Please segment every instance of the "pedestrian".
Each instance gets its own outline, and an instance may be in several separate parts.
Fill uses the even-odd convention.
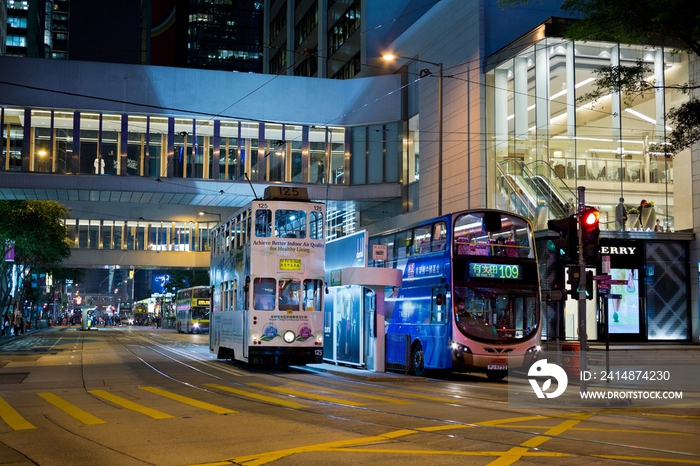
[[[20,333],[23,334],[25,333],[25,320],[23,315],[20,315],[19,319]]]
[[[324,183],[325,175],[325,168],[324,164],[322,160],[319,160],[317,164],[317,183]]]
[[[99,153],[97,157],[94,161],[94,173],[97,174],[104,174],[105,162],[104,160]]]
[[[10,323],[9,314],[5,313],[3,317],[2,330],[2,335],[5,336],[5,335],[9,337],[10,335]]]
[[[664,232],[664,228],[663,227],[660,223],[660,220],[658,219],[657,218],[656,223],[654,229],[655,232]]]
[[[621,231],[625,231],[625,226],[627,219],[627,212],[624,203],[624,198],[621,197],[615,211],[615,220],[616,230]]]

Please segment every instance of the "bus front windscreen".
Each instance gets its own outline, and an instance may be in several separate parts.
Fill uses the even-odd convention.
[[[208,319],[209,317],[209,308],[201,307],[193,307],[192,310],[192,319]]]
[[[515,293],[512,289],[506,290],[491,288],[481,288],[463,287],[456,288],[453,303],[455,311],[455,323],[460,332],[467,337],[483,341],[497,341],[504,342],[525,339],[537,333],[539,322],[539,314],[537,308],[537,299],[533,292],[526,290],[520,293]]]

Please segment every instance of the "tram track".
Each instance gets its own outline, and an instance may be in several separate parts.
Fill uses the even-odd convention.
[[[254,389],[248,384],[234,378],[242,376],[273,376],[277,379],[295,382],[295,378],[290,375],[269,371],[257,371],[252,373],[220,365],[196,352],[172,348],[172,342],[179,342],[176,346],[182,346],[178,339],[149,336],[132,336],[140,347],[207,377],[247,390]],[[464,422],[364,406],[348,406],[326,401],[312,400],[316,403],[362,411],[373,414],[372,421],[335,413],[322,413],[310,407],[286,409],[313,416],[389,430],[407,430],[400,422],[387,422],[389,418],[408,419],[447,427],[464,425]],[[681,451],[593,439],[585,439],[559,434],[548,438],[572,442],[585,446],[587,451],[602,447],[636,453],[643,451],[648,454],[663,455],[674,455],[693,463],[700,463],[700,455]],[[602,411],[580,410],[569,410],[575,413],[605,418],[596,420],[587,419],[587,423],[595,425],[589,429],[614,427],[618,429],[629,428],[630,421],[641,422],[648,421],[647,417]],[[184,380],[156,367],[159,363],[146,361],[122,341],[115,340],[150,369],[170,380],[204,392],[240,399],[254,403],[268,403],[219,391]],[[506,402],[501,399],[480,397],[473,403],[468,403],[472,396],[447,393],[443,395],[454,398],[454,406],[469,409],[483,408],[483,401],[494,403],[490,408],[491,413],[512,416],[513,411],[501,408]],[[498,447],[517,448],[521,444],[517,442],[486,440],[477,435],[469,436],[464,430],[458,434],[408,428],[416,433],[433,435],[466,441],[487,442]],[[543,436],[541,432],[533,429],[485,425],[473,422],[469,427],[519,435]],[[558,448],[538,447],[539,451],[562,453],[589,460],[602,461],[601,455],[574,453]],[[313,383],[319,389],[339,389],[349,382],[327,381]],[[381,383],[362,381],[352,381],[351,385],[374,389],[386,389]],[[651,464],[647,461],[636,462],[629,458],[622,460],[606,458],[607,462],[633,464]],[[523,413],[528,416],[546,418],[567,418],[563,415]],[[254,390],[280,396],[276,391],[255,386]],[[669,429],[669,434],[688,435],[678,430]],[[662,420],[672,428],[673,419]],[[204,368],[195,367],[195,364],[204,365]]]

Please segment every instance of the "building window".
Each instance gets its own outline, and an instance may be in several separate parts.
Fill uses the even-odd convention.
[[[328,39],[329,55],[331,55],[339,49],[346,40],[350,38],[355,31],[359,29],[361,24],[360,17],[360,0],[355,0],[351,6],[348,9],[330,29],[328,33]]]
[[[286,18],[287,20],[286,11],[286,2],[284,2],[278,13],[274,17],[270,25],[270,42],[271,44],[274,40],[283,29],[286,25]]]
[[[312,32],[318,24],[318,8],[317,1],[314,1],[313,3],[295,27],[295,42],[296,46],[301,45],[304,41]]]
[[[286,65],[286,41],[277,51],[270,61],[270,74],[279,74],[285,71]]]
[[[361,68],[361,61],[360,54],[359,52],[349,60],[332,78],[335,79],[349,79],[353,77],[360,72]]]

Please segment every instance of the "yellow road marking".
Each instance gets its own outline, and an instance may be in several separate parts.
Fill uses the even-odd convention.
[[[56,395],[48,392],[37,393],[37,395],[53,405],[84,424],[89,425],[105,424],[107,422],[87,412]]]
[[[461,401],[456,398],[449,398],[437,397],[429,395],[425,395],[416,393],[411,393],[403,391],[397,390],[385,390],[385,392],[399,396],[439,402],[446,403],[455,403]]]
[[[478,426],[507,426],[512,423],[550,419],[560,419],[564,416],[527,416],[486,421],[476,423],[444,426],[432,426],[413,430],[403,429],[376,436],[365,437],[290,448],[282,450],[271,451],[231,458],[209,463],[201,463],[193,466],[229,466],[239,464],[250,466],[261,466],[293,455],[314,452],[388,454],[425,456],[496,457],[494,461],[488,464],[510,465],[523,458],[566,458],[574,455],[568,453],[537,451],[529,451],[530,445],[540,445],[551,438],[573,428],[578,423],[588,419],[595,414],[573,414],[574,419],[567,419],[555,426],[547,426],[546,436],[538,436],[506,451],[491,451],[417,450],[389,448],[385,449],[366,447],[372,443],[379,443],[420,432],[467,428]],[[591,455],[591,457],[632,461],[642,461],[687,464],[700,464],[700,460],[626,456],[602,455]]]
[[[195,399],[180,395],[160,389],[153,387],[139,387],[140,389],[168,398],[183,403],[202,409],[211,411],[218,414],[234,414],[238,412],[236,411],[205,402],[200,401]]]
[[[304,408],[305,406],[298,403],[285,400],[282,400],[267,396],[245,391],[231,387],[215,384],[205,384],[205,386],[236,394],[242,396],[255,399],[266,402],[284,406],[295,409]]]
[[[370,399],[392,403],[397,404],[411,404],[411,402],[383,396],[353,392],[352,391],[352,396]],[[319,387],[315,385],[301,382],[291,382],[292,385],[297,385],[312,388],[319,389],[335,393],[347,394],[349,392],[343,390],[324,387]]]
[[[292,395],[310,399],[330,402],[345,405],[358,407],[365,405],[356,402],[329,397],[321,395],[316,395],[306,392],[296,390],[277,387],[256,383],[250,383],[249,385],[254,387]]]
[[[403,429],[376,436],[358,438],[297,447],[232,458],[216,462],[198,464],[195,466],[220,466],[238,464],[244,464],[248,466],[261,466],[292,455],[309,452],[331,452],[340,453],[344,452],[413,455],[450,456],[479,457],[489,457],[500,456],[507,452],[499,451],[487,451],[469,452],[449,450],[444,451],[434,450],[416,450],[368,448],[364,445],[371,443],[381,443],[387,440],[414,434],[420,431],[428,431],[437,427],[433,426],[417,430]],[[548,452],[526,452],[521,456],[534,457],[566,457],[570,455],[564,453]],[[523,419],[529,420],[534,419],[543,419],[542,415],[524,418],[506,419],[492,422],[504,423],[513,422]],[[456,428],[474,427],[474,425],[455,425],[449,427]]]
[[[168,414],[136,403],[103,390],[88,390],[89,393],[104,399],[112,403],[122,407],[148,416],[154,419],[161,419],[174,418],[174,416]]]
[[[680,432],[661,431],[638,429],[617,429],[576,427],[569,429],[573,431],[582,431],[614,433],[631,433],[642,434],[665,435],[690,436],[695,434]],[[551,426],[537,425],[515,425],[511,426],[506,426],[510,429],[527,429],[531,430],[536,429],[545,430],[551,428]]]
[[[566,420],[550,428],[542,435],[536,436],[524,442],[519,446],[511,448],[497,459],[488,464],[490,466],[508,466],[518,461],[524,456],[529,453],[530,448],[538,447],[552,438],[572,428],[583,420],[587,420],[595,414],[577,414],[574,419]]]
[[[27,421],[0,396],[0,418],[10,427],[14,430],[25,430],[36,429],[36,427]]]
[[[669,463],[692,464],[700,464],[700,460],[684,459],[657,458],[651,457],[642,457],[619,455],[592,455],[592,456],[601,458],[617,460],[628,461],[641,461],[658,462]]]

